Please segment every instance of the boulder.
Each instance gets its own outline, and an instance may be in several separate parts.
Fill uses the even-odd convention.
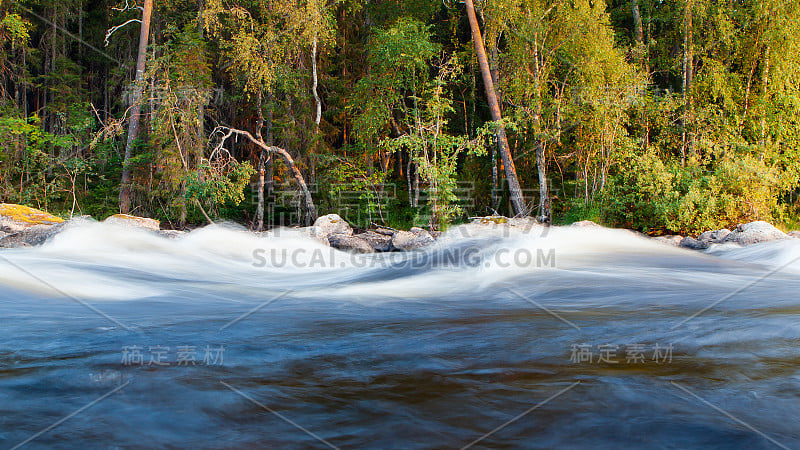
[[[497,216],[492,216],[480,217],[474,218],[472,222],[474,224],[487,225],[499,225],[508,223],[509,219],[504,216],[495,215]]]
[[[382,235],[391,236],[395,235],[396,230],[392,229],[384,228],[377,228],[374,232]]]
[[[535,228],[540,228],[544,225],[539,220],[529,216],[527,217],[517,217],[508,219],[507,225],[513,228],[525,231],[529,231]]]
[[[694,250],[703,250],[709,248],[709,242],[699,240],[692,237],[684,237],[680,242],[680,247],[686,248]]]
[[[355,236],[344,234],[333,234],[329,236],[329,242],[332,247],[341,250],[356,253],[371,253],[374,251],[372,246],[365,240]]]
[[[790,231],[792,232],[788,233],[788,236],[795,238],[800,238],[800,231]]]
[[[65,222],[60,218],[39,210],[25,206],[13,204],[6,204],[4,203],[0,205],[0,231],[10,234],[16,233],[28,228],[39,225],[54,225]]]
[[[660,236],[653,239],[664,244],[676,247],[680,247],[682,242],[683,242],[684,238],[683,236],[675,235],[676,236],[670,235]]]
[[[124,214],[116,214],[105,219],[104,223],[114,224],[147,229],[154,231],[160,231],[160,221],[153,219],[140,217]]]
[[[434,238],[426,230],[416,227],[415,227],[408,231],[397,231],[392,237],[392,244],[395,249],[405,251],[419,250],[429,245],[434,243]]]
[[[472,217],[472,222],[455,228],[454,231],[462,237],[471,237],[488,233],[495,233],[499,232],[506,236],[513,234],[523,234],[538,233],[543,236],[547,234],[549,228],[541,223],[536,219],[530,216],[509,218],[502,216],[494,215],[496,216],[478,217]],[[431,235],[435,240],[444,235],[436,232],[430,232]],[[448,234],[452,236],[453,232]]]
[[[570,225],[570,226],[575,227],[602,227],[602,226],[592,221],[588,220],[586,220],[582,221],[576,222]]]
[[[702,234],[696,239],[707,244],[718,243],[724,243],[725,239],[731,232],[730,230],[726,229],[722,229],[714,231],[707,231]]]
[[[177,230],[159,230],[157,234],[168,239],[176,239],[185,235],[186,233],[185,231]]]
[[[10,234],[0,239],[0,248],[14,248],[36,246],[44,244],[48,240],[63,230],[67,223],[62,223],[57,225],[35,225],[24,229],[18,232]]]
[[[354,236],[366,242],[367,242],[375,252],[388,252],[394,249],[391,236],[372,231],[368,231]]]
[[[770,224],[763,221],[758,221],[745,224],[740,224],[738,227],[725,237],[724,242],[730,242],[745,246],[763,242],[767,242],[782,239],[788,239],[787,235]]]
[[[353,234],[353,229],[346,221],[336,214],[329,214],[324,216],[321,216],[314,222],[312,234],[321,238],[326,239],[334,234],[340,234],[350,236]]]
[[[301,233],[327,246],[330,245],[328,240],[328,236],[320,231],[320,229],[314,226],[309,226],[307,227],[302,227],[298,229]],[[279,228],[278,231],[261,232],[260,235],[263,236],[279,236]]]
[[[496,228],[500,227],[509,228],[530,229],[532,227],[541,225],[541,223],[535,218],[529,216],[508,218],[509,217],[495,215],[495,216],[478,217],[472,218],[471,225],[476,225],[491,228]]]
[[[69,227],[94,222],[90,216],[77,216],[68,221],[59,223],[54,225],[46,224],[32,226],[15,233],[8,234],[4,236],[0,236],[0,248],[11,248],[37,246],[43,244],[58,234],[64,231]]]

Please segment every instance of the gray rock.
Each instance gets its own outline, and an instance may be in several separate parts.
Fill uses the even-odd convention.
[[[26,226],[18,221],[12,219],[4,216],[0,216],[0,231],[6,234],[11,234],[16,233],[26,228]]]
[[[788,233],[788,236],[795,238],[800,238],[800,231],[790,231],[792,232]]]
[[[508,219],[508,225],[512,227],[528,230],[541,226],[543,224],[539,220],[532,217],[517,217]]]
[[[9,234],[0,238],[0,248],[9,248],[28,247],[41,245],[48,241],[53,237],[71,227],[93,223],[95,221],[89,216],[77,216],[68,221],[52,225],[38,225],[26,228],[16,233]]]
[[[297,229],[305,235],[327,246],[330,245],[328,239],[328,235],[324,234],[320,229],[314,226],[307,227],[302,227]],[[266,235],[273,236],[277,236],[280,234],[277,232],[262,232],[262,236]]]
[[[414,226],[410,231],[397,231],[392,237],[392,244],[394,248],[403,251],[409,251],[421,249],[435,242],[433,237],[425,230]]]
[[[392,244],[392,236],[381,234],[377,232],[369,231],[354,236],[368,243],[375,252],[388,252],[393,250],[394,248]]]
[[[388,236],[392,236],[395,234],[396,230],[384,228],[378,228],[374,231],[379,234]]]
[[[0,248],[14,248],[36,246],[41,245],[63,230],[67,222],[56,225],[37,225],[26,228],[18,232],[10,234],[0,239]]]
[[[570,226],[575,227],[602,227],[602,226],[592,221],[586,220],[582,221],[576,222],[570,225]]]
[[[788,239],[787,235],[768,223],[763,221],[757,221],[746,224],[740,224],[736,229],[726,236],[724,242],[732,242],[743,246],[750,245],[757,243],[766,242],[782,239]]]
[[[104,223],[129,226],[131,227],[148,229],[154,231],[160,231],[160,222],[154,219],[134,216],[125,214],[116,214],[105,219]]]
[[[731,232],[730,230],[726,229],[722,229],[714,231],[707,231],[702,234],[696,239],[707,244],[718,243],[724,243],[725,239]]]
[[[488,216],[486,217],[473,217],[471,223],[456,227],[444,234],[433,232],[430,233],[434,239],[438,239],[443,236],[453,236],[458,235],[462,237],[473,237],[489,233],[494,234],[501,233],[505,236],[536,233],[545,236],[550,228],[544,226],[533,217],[517,217],[509,218],[502,216]]]
[[[353,229],[346,221],[336,214],[329,214],[324,216],[320,216],[315,222],[313,226],[314,229],[313,234],[322,238],[327,238],[334,234],[341,234],[349,236],[353,235]]]
[[[371,253],[374,251],[372,246],[365,240],[355,236],[344,234],[333,234],[329,236],[329,242],[332,247],[341,250],[356,253]]]
[[[694,250],[703,250],[709,248],[709,242],[699,240],[692,237],[684,237],[680,243],[680,247],[686,248]]]
[[[665,236],[661,236],[654,238],[654,240],[664,244],[676,247],[680,247],[682,242],[685,238],[683,236],[675,235],[676,236],[670,235]]]
[[[158,230],[157,234],[168,239],[176,239],[181,237],[185,235],[186,233],[185,231],[177,230]]]

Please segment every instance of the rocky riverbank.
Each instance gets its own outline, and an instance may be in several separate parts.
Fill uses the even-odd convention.
[[[350,224],[336,214],[328,214],[318,218],[313,226],[297,229],[320,243],[348,252],[363,253],[406,251],[415,251],[433,244],[443,234],[417,227],[407,230],[395,230],[388,227],[356,232]],[[0,204],[0,248],[15,248],[41,245],[68,228],[95,221],[90,216],[82,216],[65,220],[36,209],[20,205]],[[724,229],[705,232],[697,236],[661,236],[653,239],[666,245],[696,250],[705,250],[715,244],[734,244],[745,246],[770,241],[800,238],[800,231],[784,233],[767,222],[760,221],[739,225],[733,230]],[[492,230],[508,233],[537,233],[545,237],[549,227],[532,218],[507,218],[502,216],[475,217],[468,225],[458,228],[463,232],[480,232]],[[107,218],[102,222],[116,225],[147,230],[167,238],[179,238],[188,231],[162,230],[158,220],[119,214]],[[575,227],[602,227],[592,221],[580,221],[569,226]]]
[[[734,230],[724,229],[705,232],[695,237],[691,236],[662,236],[655,239],[668,245],[696,250],[704,250],[715,244],[734,244],[745,246],[778,240],[800,238],[800,231],[793,231],[787,234],[783,232],[767,222],[757,221],[738,225]]]

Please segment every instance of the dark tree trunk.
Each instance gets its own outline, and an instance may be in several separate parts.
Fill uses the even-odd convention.
[[[632,0],[631,5],[634,24],[634,37],[637,43],[638,44],[642,44],[644,40],[643,26],[638,3],[638,0]]]

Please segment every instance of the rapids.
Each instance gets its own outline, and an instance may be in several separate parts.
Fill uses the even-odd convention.
[[[491,447],[570,448],[590,446],[652,448],[799,448],[800,436],[800,239],[742,247],[714,246],[705,253],[673,248],[622,230],[562,227],[509,233],[466,226],[452,229],[431,248],[413,253],[354,255],[332,250],[294,230],[282,229],[259,237],[232,226],[207,227],[173,240],[108,224],[90,223],[64,231],[42,247],[0,251],[0,446],[108,448],[141,447],[242,448],[246,447],[431,448]]]

